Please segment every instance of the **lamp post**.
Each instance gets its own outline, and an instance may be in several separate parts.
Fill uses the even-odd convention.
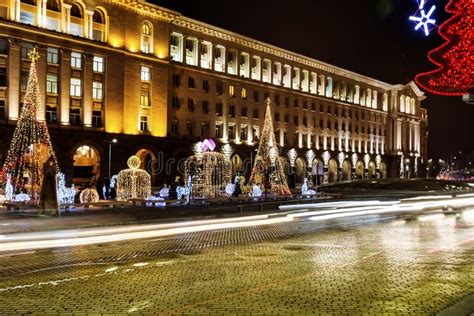
[[[118,143],[116,142],[119,141],[115,138],[111,139],[113,140],[106,140],[106,141],[109,145],[108,163],[108,178],[111,179],[111,169],[112,151],[112,144]]]

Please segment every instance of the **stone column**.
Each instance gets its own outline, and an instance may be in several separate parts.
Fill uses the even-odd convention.
[[[62,3],[61,20],[61,28],[62,32],[66,33],[70,33],[70,11],[72,6],[71,5],[66,3]]]
[[[83,82],[83,121],[85,127],[92,127],[92,117],[93,101],[92,97],[93,75],[93,54],[84,54]]]
[[[85,10],[85,14],[84,21],[85,25],[84,26],[84,36],[90,39],[94,38],[93,37],[93,17],[94,11],[89,10]]]
[[[60,100],[60,119],[61,125],[69,125],[70,123],[69,111],[70,107],[70,89],[71,67],[71,51],[67,49],[62,49],[61,54],[62,58],[61,62],[60,83],[61,88],[60,93],[61,91]]]
[[[20,59],[21,42],[15,38],[10,38],[10,48],[8,62],[9,76],[8,89],[8,119],[16,121],[19,116],[19,107],[20,99],[19,101],[20,91],[20,79],[21,57]]]

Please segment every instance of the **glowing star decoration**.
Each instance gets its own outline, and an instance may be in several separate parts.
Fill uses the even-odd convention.
[[[436,20],[431,18],[431,16],[434,12],[436,8],[437,7],[433,4],[427,13],[426,13],[424,8],[425,4],[425,0],[421,0],[419,5],[419,9],[415,14],[415,15],[409,17],[409,20],[412,21],[417,22],[416,27],[415,25],[415,30],[419,30],[422,26],[425,34],[427,37],[430,33],[430,31],[436,27]],[[417,14],[419,13],[420,15]]]

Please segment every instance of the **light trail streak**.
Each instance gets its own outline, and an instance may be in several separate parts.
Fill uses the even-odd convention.
[[[139,239],[158,237],[206,231],[215,230],[254,226],[269,225],[291,221],[291,218],[283,217],[259,220],[253,220],[242,222],[233,222],[213,224],[192,226],[180,227],[157,230],[125,233],[114,233],[113,229],[110,230],[110,234],[99,236],[94,236],[78,238],[56,239],[33,241],[23,241],[0,243],[0,251],[13,251],[29,249],[40,249],[62,247],[67,247],[87,245]]]

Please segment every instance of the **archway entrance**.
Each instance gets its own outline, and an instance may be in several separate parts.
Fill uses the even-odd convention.
[[[333,183],[337,181],[337,173],[338,169],[336,160],[332,159],[328,161],[328,181],[329,183]]]
[[[324,166],[323,162],[317,159],[314,159],[312,163],[312,172],[313,182],[315,186],[322,184],[323,180],[324,170]]]
[[[371,178],[376,178],[376,166],[374,162],[372,161],[369,162],[368,171],[368,177]]]
[[[349,160],[345,160],[343,163],[342,168],[343,176],[343,180],[346,181],[351,180],[351,164]]]
[[[356,163],[355,174],[356,172],[356,178],[359,179],[363,179],[364,177],[364,163],[360,160],[359,159]]]
[[[387,167],[385,163],[383,162],[381,162],[380,167],[380,174],[381,178],[387,178]]]
[[[156,175],[154,171],[157,167],[158,166],[154,166],[154,163],[156,163],[156,157],[153,152],[147,149],[140,149],[136,154],[137,157],[139,157],[141,162],[140,169],[144,170],[150,174],[151,176],[151,183],[152,185],[156,185]]]
[[[74,154],[73,159],[73,183],[77,184],[88,183],[92,180],[97,180],[100,176],[100,157],[96,149],[88,145],[84,145],[77,148]]]
[[[305,175],[306,177],[306,164],[303,158],[299,157],[298,157],[295,162],[296,172],[296,182],[298,183],[302,183],[304,180]]]

